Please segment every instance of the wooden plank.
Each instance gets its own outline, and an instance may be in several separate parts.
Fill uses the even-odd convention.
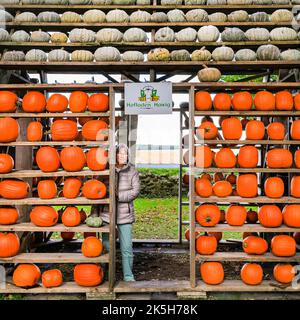
[[[212,196],[207,198],[203,198],[196,196],[194,197],[195,201],[195,202],[204,203],[257,203],[284,203],[282,204],[291,203],[300,203],[300,198],[287,197],[283,197],[275,199],[266,197],[264,196],[260,196],[252,198],[243,198],[238,196],[220,197]]]
[[[204,143],[208,145],[213,145],[217,144],[222,145],[226,144],[229,145],[243,145],[247,144],[248,145],[298,145],[300,144],[300,140],[204,140]],[[197,140],[195,144],[196,145],[203,145],[203,142]]]
[[[205,227],[198,225],[197,224],[196,231],[201,232],[253,232],[274,233],[281,233],[290,232],[288,233],[296,232],[300,232],[300,228],[295,228],[289,227],[285,225],[281,225],[280,227],[272,228],[266,228],[259,224],[245,224],[241,226],[231,226],[225,223],[221,224],[217,224],[216,226],[212,227]]]
[[[92,117],[109,117],[109,112],[101,113],[84,112],[80,113],[65,112],[61,113],[52,113],[48,112],[40,113],[32,113],[18,112],[16,113],[0,113],[1,118],[2,117],[24,118],[53,118],[60,117],[58,118],[65,117],[71,118]],[[34,85],[30,85],[22,86],[27,90],[32,90],[30,89],[41,90],[46,90],[46,86],[40,85],[36,85],[32,84]],[[6,87],[11,87],[9,86],[0,85],[0,88],[3,89]],[[15,87],[16,90],[19,90],[19,87],[12,86],[11,88]],[[81,88],[81,86],[76,86],[77,90]],[[63,86],[67,89],[69,88],[65,86]],[[96,86],[95,89],[96,91]]]
[[[1,198],[0,201],[0,205],[12,205],[12,201],[14,205],[72,205],[70,204],[78,205],[83,204],[87,205],[98,204],[109,204],[109,199],[96,199],[98,200],[89,199],[82,197],[72,199],[62,198],[47,199],[31,198],[13,200],[11,199],[5,199]]]
[[[206,169],[199,168],[198,173],[196,167],[194,171],[199,174],[204,173],[213,173],[217,172],[230,173],[234,172],[241,173],[247,173],[251,172],[262,173],[274,173],[274,169],[270,168],[262,168],[258,167],[260,168],[204,168]],[[285,169],[276,169],[277,174],[278,173],[299,173],[300,169],[296,168],[289,168]]]
[[[99,257],[89,258],[85,257],[80,253],[72,253],[48,252],[46,253],[22,253],[16,256],[8,258],[0,258],[0,263],[6,264],[7,263],[77,263],[108,263],[109,258],[107,253]]]
[[[6,288],[1,288],[0,286],[0,293],[8,294],[11,293],[29,294],[48,293],[77,293],[96,292],[94,293],[101,292],[109,292],[108,285],[108,283],[106,282],[96,287],[83,287],[78,285],[74,282],[66,282],[61,285],[63,286],[52,288],[44,288],[40,282],[36,288],[26,289],[14,286],[11,281],[11,279],[8,279],[9,283],[6,284]]]
[[[42,141],[38,142],[22,141],[14,141],[16,142],[4,143],[0,143],[0,146],[108,146],[108,142],[106,141]]]
[[[296,254],[295,256],[291,257],[278,257],[270,253],[266,253],[263,255],[251,255],[244,252],[216,252],[215,254],[211,255],[203,255],[197,254],[195,260],[199,262],[208,261],[234,261],[238,262],[242,261],[257,262],[300,262],[300,254]]]
[[[79,171],[75,172],[70,172],[62,170],[61,170],[54,172],[43,172],[40,170],[16,170],[12,172],[5,174],[0,174],[0,178],[17,178],[38,177],[48,177],[53,176],[57,177],[80,176],[108,176],[109,174],[109,170],[98,171],[86,170]]]
[[[25,222],[23,223],[19,223],[12,225],[0,225],[0,230],[9,232],[12,231],[17,232],[21,231],[34,232],[80,232],[82,233],[87,232],[108,233],[109,233],[109,227],[105,226],[97,228],[87,226],[86,224],[82,224],[78,226],[74,227],[67,227],[60,223],[55,225],[56,226],[48,227],[40,227],[36,226],[30,222]]]

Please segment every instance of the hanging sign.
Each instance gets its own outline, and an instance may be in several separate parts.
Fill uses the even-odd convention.
[[[125,83],[125,114],[131,115],[144,114],[172,114],[172,82],[164,82],[162,83]]]

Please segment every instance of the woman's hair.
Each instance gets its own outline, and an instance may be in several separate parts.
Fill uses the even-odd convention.
[[[116,150],[116,156],[121,150],[125,150],[127,154],[127,162],[129,162],[130,153],[129,150],[128,146],[126,144],[120,143],[122,144],[117,145]]]

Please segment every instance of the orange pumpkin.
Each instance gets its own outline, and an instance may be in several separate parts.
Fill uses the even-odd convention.
[[[295,110],[299,111],[300,109],[300,95],[299,93],[295,95],[294,98],[294,104]]]
[[[33,122],[30,122],[27,128],[27,140],[32,142],[41,141],[43,136],[43,127],[41,123],[37,121]]]
[[[53,172],[57,171],[60,166],[60,159],[58,151],[55,148],[46,146],[48,147],[42,147],[38,149],[36,156],[36,161],[39,168],[44,172]]]
[[[258,186],[257,175],[255,174],[242,174],[237,177],[237,194],[242,197],[248,197],[246,198],[256,197],[258,192]]]
[[[265,131],[265,127],[263,122],[259,120],[251,120],[247,122],[245,129],[246,135],[246,139],[249,140],[260,140],[264,139]]]
[[[39,181],[37,188],[39,198],[42,199],[52,199],[56,197],[57,193],[57,187],[55,181],[51,180],[41,180],[43,181]]]
[[[213,191],[211,183],[208,179],[203,178],[199,178],[195,180],[195,190],[198,196],[203,197],[209,197],[212,195],[212,191]]]
[[[15,224],[17,221],[19,217],[19,213],[17,209],[15,208],[5,207],[1,207],[0,210],[0,225],[8,225]]]
[[[256,110],[264,111],[273,110],[275,109],[275,97],[271,92],[265,91],[261,91],[257,93],[256,94],[254,98],[254,103]]]
[[[18,122],[14,119],[12,118],[6,117],[4,118],[0,118],[0,142],[3,143],[13,142],[16,141],[19,135],[19,132],[20,130]]]
[[[0,258],[6,258],[15,256],[18,254],[20,247],[20,242],[19,238],[16,234],[12,233],[6,233],[8,234],[2,233],[0,231]]]
[[[27,197],[29,193],[30,188],[28,183],[20,180],[13,180],[9,179],[5,180],[0,181],[0,196],[6,199],[23,199]]]
[[[286,235],[277,235],[272,238],[271,243],[271,249],[272,253],[276,256],[285,257],[290,257],[295,255],[296,253],[296,243],[294,238],[290,236]]]
[[[300,232],[295,232],[294,234],[293,232],[293,237],[298,245],[300,244]]]
[[[78,113],[85,112],[86,108],[87,108],[88,98],[89,98],[87,94],[85,92],[79,91],[75,91],[73,92],[72,92],[69,98],[69,103],[70,111],[74,113]]]
[[[238,163],[238,165],[242,168],[256,168],[258,164],[258,149],[254,146],[246,145],[248,146],[242,146],[239,151],[237,159]]]
[[[4,154],[0,154],[0,172],[1,174],[10,173],[12,170],[14,166],[14,160],[9,154],[3,153]]]
[[[265,227],[278,227],[282,224],[283,218],[281,210],[275,205],[263,205],[259,210],[258,215],[258,219],[261,225]]]
[[[300,120],[295,120],[292,122],[291,129],[291,138],[294,140],[300,140]]]
[[[300,176],[294,176],[291,180],[291,189],[290,187],[291,196],[299,198],[300,196]]]
[[[74,238],[75,234],[75,232],[61,232],[60,234],[62,239],[65,241],[70,241]]]
[[[63,195],[64,197],[70,199],[75,198],[79,196],[80,190],[82,183],[80,179],[71,177],[69,178],[67,178],[64,182],[63,191],[62,189]]]
[[[82,134],[85,140],[90,141],[102,141],[107,139],[108,135],[108,124],[102,120],[90,120],[83,125],[82,130]]]
[[[295,154],[294,155],[294,159],[296,168],[300,168],[300,150],[296,150]]]
[[[294,267],[290,264],[286,263],[280,263],[276,265],[273,270],[273,275],[276,281],[286,284],[291,283],[293,279],[295,276],[295,271]]]
[[[0,91],[0,112],[3,113],[7,112],[8,113],[12,113],[16,111],[16,106],[18,98],[16,94],[10,91]]]
[[[87,257],[98,257],[102,254],[103,250],[103,245],[101,240],[95,237],[88,237],[84,239],[81,249],[84,256]]]
[[[64,211],[62,215],[62,222],[65,226],[69,227],[73,227],[78,226],[81,222],[81,216],[79,211],[77,207],[67,207]]]
[[[287,91],[280,91],[275,94],[276,106],[276,110],[293,110],[293,97],[291,93]]]
[[[237,118],[231,117],[223,120],[221,124],[221,127],[224,139],[227,140],[238,140],[241,138],[242,134],[242,126],[241,121]]]
[[[269,137],[270,140],[284,140],[285,134],[285,129],[284,125],[280,122],[274,122],[270,124],[269,124],[267,128],[267,133]]]
[[[250,210],[247,211],[247,222],[252,224],[257,222],[258,220],[258,215],[256,211],[250,209]]]
[[[81,171],[84,167],[86,163],[86,159],[85,155],[83,151],[80,147],[74,146],[69,146],[71,147],[66,147],[61,151],[60,156],[62,166],[65,170],[70,172]]]
[[[232,101],[233,109],[236,110],[240,111],[251,110],[253,104],[253,100],[251,94],[248,92],[235,92],[232,97]]]
[[[224,181],[225,179],[225,178],[222,172],[215,172],[213,176],[213,180],[215,183],[219,181]]]
[[[102,283],[104,275],[101,267],[95,264],[79,264],[75,266],[74,271],[74,280],[78,285],[86,287],[98,286]]]
[[[241,270],[241,278],[244,283],[248,285],[258,285],[262,282],[263,278],[263,270],[261,266],[255,263],[245,263]]]
[[[82,189],[83,196],[87,198],[88,199],[101,199],[105,197],[106,195],[107,189],[104,183],[100,181],[93,179],[85,182]]]
[[[86,154],[86,158],[87,166],[88,166],[90,170],[96,171],[100,171],[104,170],[107,166],[108,160],[108,151],[102,148],[98,147],[99,148],[91,148]]]
[[[195,215],[196,221],[202,226],[208,227],[211,226],[215,226],[220,220],[221,214],[220,210],[217,205],[211,204],[201,204],[196,210]]]
[[[62,120],[57,120],[52,123],[51,130],[51,136],[53,141],[71,141],[75,140],[78,134],[78,132],[77,123],[71,120],[68,120],[64,119]]]
[[[201,139],[208,140],[214,139],[217,137],[218,131],[217,127],[215,126],[213,122],[209,121],[205,121],[200,125],[196,131],[197,137],[198,135]]]
[[[202,255],[211,255],[215,253],[217,249],[217,241],[215,237],[214,236],[210,236],[200,235],[196,240],[196,252]]]
[[[212,108],[212,101],[211,97],[209,93],[205,91],[197,91],[195,95],[195,109],[198,111],[211,110]]]
[[[231,195],[232,193],[232,185],[227,181],[217,181],[213,186],[213,192],[215,196],[222,197],[226,197]]]
[[[265,253],[268,249],[268,244],[266,240],[260,237],[254,236],[247,236],[243,241],[243,249],[245,253],[250,254],[261,255]]]
[[[108,110],[109,106],[109,96],[103,93],[95,93],[90,96],[88,100],[88,110],[92,112],[105,112]]]
[[[36,113],[40,113],[45,111],[46,105],[46,100],[45,96],[41,93],[36,91],[31,91],[33,92],[28,92],[28,93],[24,95],[22,102],[22,108],[24,112]]]
[[[300,228],[300,205],[298,204],[291,204],[285,206],[282,213],[283,215],[283,220],[285,224],[289,227]]]
[[[41,276],[41,273],[39,268],[34,264],[19,264],[15,270],[14,269],[13,278],[13,282],[15,286],[28,288],[26,287],[31,287],[35,286],[38,282]]]
[[[230,148],[221,148],[216,154],[214,159],[217,167],[220,168],[234,168],[236,164],[236,157],[233,152]]]
[[[200,274],[202,279],[206,284],[213,285],[217,285],[223,282],[224,280],[224,270],[222,264],[219,262],[205,262],[200,265]]]
[[[68,100],[65,95],[59,94],[54,94],[48,99],[46,107],[47,111],[52,112],[65,112],[68,106]]]
[[[43,286],[47,288],[58,287],[62,285],[63,281],[63,277],[61,271],[58,269],[51,269],[53,270],[48,270],[43,273],[42,276],[42,282]]]
[[[279,198],[283,196],[284,192],[284,183],[282,179],[278,177],[271,177],[267,178],[264,184],[264,191],[266,196],[270,198]]]
[[[267,166],[270,168],[289,168],[292,166],[293,162],[293,158],[292,154],[289,150],[276,148],[271,150],[267,152],[266,159]]]
[[[204,145],[202,146],[196,146],[195,151],[195,166],[198,167],[203,168],[207,168],[211,166],[212,165],[213,155],[212,151],[209,146]]]
[[[215,237],[218,243],[222,238],[223,234],[222,232],[221,232],[207,232],[208,235],[211,236]]]
[[[48,206],[35,206],[30,213],[30,219],[33,224],[37,226],[44,227],[49,227],[53,226],[57,223],[58,219],[58,215],[57,211],[53,208]]]
[[[245,223],[247,216],[247,212],[245,207],[238,205],[230,205],[227,209],[226,211],[226,215],[225,215],[227,223],[232,226],[241,226]]]
[[[81,219],[81,223],[84,223],[87,218],[87,215],[85,211],[83,210],[85,209],[81,209],[80,212]]]
[[[225,93],[217,93],[214,98],[213,103],[214,108],[215,110],[224,111],[229,111],[231,107],[231,98],[229,94]]]
[[[237,184],[236,183],[236,179],[237,177],[236,175],[232,173],[232,174],[227,175],[226,177],[226,181],[227,181],[233,185]]]
[[[188,241],[190,241],[190,229],[187,229],[185,232],[185,239]],[[197,239],[199,237],[200,233],[196,231],[195,231],[194,235],[195,233],[195,239]]]

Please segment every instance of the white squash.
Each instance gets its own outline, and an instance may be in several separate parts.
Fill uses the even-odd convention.
[[[256,54],[253,50],[249,49],[239,49],[235,54],[235,60],[238,61],[255,61],[256,59]]]
[[[184,4],[187,5],[204,5],[206,4],[206,0],[184,0]]]
[[[157,48],[150,50],[147,56],[148,61],[169,61],[170,59],[170,52],[165,48]]]
[[[14,19],[14,17],[8,12],[4,10],[0,10],[0,22],[12,22]]]
[[[113,0],[92,0],[92,3],[95,5],[111,5],[113,2]]]
[[[39,13],[37,17],[39,22],[60,22],[60,15],[58,13],[50,11],[45,11],[47,12],[43,12]]]
[[[180,49],[182,50],[174,50],[170,53],[170,57],[171,61],[190,61],[190,55],[188,51],[184,49]]]
[[[214,49],[214,50],[212,53],[212,57],[214,61],[232,61],[234,57],[234,52],[232,48],[224,46]]]
[[[244,33],[241,29],[234,27],[232,28],[227,28],[221,33],[221,37],[222,41],[227,42],[234,42],[245,41],[246,39],[246,37]]]
[[[276,5],[286,5],[290,3],[290,0],[272,0],[272,3]]]
[[[4,42],[12,40],[11,39],[10,35],[7,30],[6,30],[2,28],[0,28],[0,42]]]
[[[271,14],[270,19],[273,22],[289,22],[293,21],[294,15],[293,17],[293,13],[289,10],[285,9],[280,9],[275,11]]]
[[[44,2],[44,0],[21,0],[21,3],[27,5],[32,5],[43,4]]]
[[[110,11],[106,14],[106,21],[110,23],[118,23],[129,22],[130,19],[129,16],[124,10],[115,9]]]
[[[95,42],[96,37],[94,31],[82,28],[75,28],[74,30],[73,28],[69,34],[69,40],[72,42],[86,43],[91,42]]]
[[[227,0],[207,0],[207,5],[225,5],[227,4]]]
[[[249,5],[253,3],[253,0],[227,0],[227,4],[230,5]]]
[[[290,61],[295,61],[300,60],[300,51],[296,49],[289,49],[282,52],[281,51],[280,58],[281,60]]]
[[[68,5],[68,2],[70,1],[66,0],[44,0],[44,3],[48,5]]]
[[[167,12],[167,17],[169,22],[186,22],[187,20],[183,11],[178,9],[174,9]]]
[[[270,35],[269,31],[265,28],[250,28],[252,29],[248,29],[245,33],[246,36],[249,41],[268,41],[270,37]]]
[[[153,14],[152,12],[151,18],[151,22],[161,23],[166,22],[168,21],[168,17],[166,13],[162,12],[154,12]]]
[[[214,42],[218,40],[220,35],[220,33],[217,27],[210,25],[208,26],[204,26],[199,29],[197,34],[199,42]]]
[[[209,22],[226,22],[227,20],[227,15],[221,12],[216,12],[214,13],[209,15]]]
[[[182,4],[182,0],[161,0],[161,5],[180,5]]]
[[[61,22],[64,23],[78,23],[82,22],[82,17],[78,13],[70,11],[67,11],[63,13],[61,17]]]
[[[130,15],[130,22],[135,23],[146,23],[151,21],[151,15],[150,13],[146,11],[139,10],[134,12]]]
[[[143,5],[145,6],[148,5],[152,5],[150,4],[152,3],[151,0],[137,0],[136,3],[138,5],[144,6]]]
[[[96,37],[97,42],[102,43],[106,43],[121,42],[123,39],[123,35],[118,29],[114,28],[105,28],[101,29],[97,32]]]
[[[15,22],[35,22],[37,21],[37,17],[34,13],[30,12],[23,12],[15,16]]]
[[[26,53],[25,57],[25,61],[39,62],[43,62],[47,61],[47,54],[43,51],[39,49],[32,49]]]
[[[72,52],[71,56],[71,60],[74,61],[88,62],[92,62],[94,59],[94,54],[87,50],[76,50]]]
[[[84,22],[87,23],[102,23],[106,21],[106,16],[104,12],[100,10],[94,9],[93,9],[85,12],[82,17]]]
[[[192,9],[187,12],[185,16],[186,16],[186,20],[189,22],[207,22],[208,20],[208,15],[206,11],[201,9]]]
[[[269,19],[269,15],[265,12],[257,12],[250,15],[250,21],[253,22],[267,22],[271,19]]]
[[[120,61],[121,59],[121,55],[118,49],[113,47],[100,47],[95,51],[94,56],[96,61],[104,61],[102,62],[109,61]]]
[[[221,72],[216,68],[209,68],[208,67],[201,69],[197,74],[198,78],[200,82],[216,82],[220,80],[221,76]]]
[[[64,33],[60,32],[56,32],[52,34],[51,35],[50,40],[52,41],[50,42],[57,43],[66,43],[68,40],[68,36]]]
[[[238,10],[230,13],[227,17],[228,21],[231,22],[245,22],[249,21],[249,16],[247,12],[248,11],[242,10]]]
[[[40,31],[34,31],[31,33],[30,40],[32,42],[49,42],[50,40],[50,35],[46,32],[42,31],[38,30]]]
[[[256,53],[257,55],[257,59],[260,60],[266,61],[271,60],[279,60],[280,58],[280,51],[278,47],[270,44],[266,45],[263,45],[258,48]]]
[[[253,0],[253,4],[258,5],[270,5],[272,4],[272,0]]]
[[[291,28],[283,27],[279,27],[281,28],[276,28],[270,31],[270,39],[274,41],[289,41],[296,40],[297,38],[297,34],[295,30]]]
[[[135,4],[135,0],[113,0],[113,4],[116,5],[131,5]]]
[[[3,54],[2,60],[7,61],[24,61],[25,59],[25,53],[22,51],[8,51]]]
[[[174,35],[176,36],[175,37],[176,41],[183,42],[192,42],[196,41],[197,37],[197,31],[194,29],[190,27],[182,29]]]
[[[175,41],[175,34],[173,30],[171,28],[167,27],[162,27],[164,28],[160,28],[155,34],[154,39],[156,42],[171,42]]]
[[[212,56],[211,57],[211,53],[204,47],[200,49],[198,49],[193,51],[191,55],[191,60],[194,61],[210,61]]]
[[[87,5],[91,3],[91,0],[69,0],[69,4],[72,5]]]
[[[142,52],[136,51],[127,51],[123,53],[122,58],[123,61],[136,61],[136,62],[140,61],[144,61],[144,54]]]
[[[124,32],[123,39],[124,42],[146,42],[147,40],[147,35],[145,31],[140,28],[129,28]]]
[[[49,62],[63,62],[68,61],[70,60],[70,56],[69,52],[66,51],[62,49],[54,49],[49,52],[48,57]]]
[[[17,30],[19,31],[15,31],[11,36],[11,41],[16,42],[29,42],[30,40],[30,36],[26,31],[22,30]]]
[[[0,4],[2,5],[6,5],[4,4],[8,5],[8,4],[12,5],[19,4],[20,2],[20,0],[0,0]]]

